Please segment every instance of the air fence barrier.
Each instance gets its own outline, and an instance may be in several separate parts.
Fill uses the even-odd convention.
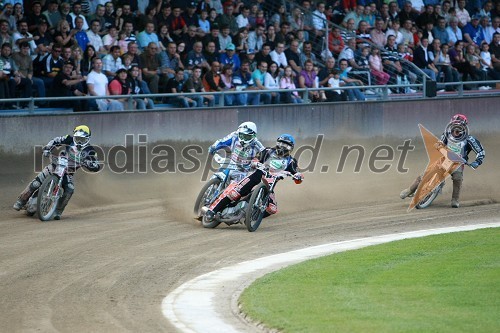
[[[484,133],[497,133],[500,126],[500,95],[482,95],[469,97],[425,98],[390,100],[375,100],[359,102],[315,103],[203,108],[151,110],[145,111],[122,111],[74,112],[54,114],[46,113],[5,113],[0,116],[0,151],[20,154],[31,152],[34,145],[44,144],[53,137],[69,133],[75,125],[88,124],[92,130],[93,142],[102,146],[122,145],[126,134],[146,134],[148,142],[166,141],[205,142],[217,139],[234,129],[243,121],[253,121],[259,126],[259,137],[264,141],[273,141],[279,133],[292,133],[298,140],[311,139],[322,133],[325,139],[330,140],[349,138],[393,137],[402,138],[413,138],[419,136],[418,123],[422,124],[437,135],[443,131],[445,125],[454,113],[465,113],[471,120],[471,128],[475,134]]]

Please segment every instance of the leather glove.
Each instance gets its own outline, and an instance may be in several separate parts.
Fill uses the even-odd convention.
[[[479,163],[475,161],[469,164],[471,168],[476,169],[479,165]]]
[[[90,169],[92,169],[96,168],[98,164],[97,163],[96,161],[89,159],[88,159],[84,161],[84,166]]]
[[[294,174],[292,178],[294,181],[294,182],[298,184],[301,183],[304,177],[303,176],[300,172],[298,172]]]
[[[257,160],[252,160],[250,166],[252,167],[250,168],[256,169],[260,168],[264,165]]]
[[[50,155],[50,149],[43,149],[43,156],[45,157],[49,157]]]
[[[209,154],[214,155],[216,151],[215,147],[211,146],[208,148],[208,150]]]

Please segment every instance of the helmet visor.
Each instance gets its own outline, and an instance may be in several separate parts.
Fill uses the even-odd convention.
[[[293,150],[293,146],[288,143],[282,141],[278,141],[277,143],[277,147],[285,151],[287,151],[289,152]]]
[[[83,146],[87,144],[89,142],[89,138],[88,137],[75,135],[73,138],[75,144]]]
[[[241,131],[238,135],[239,139],[244,142],[248,142],[255,138],[255,133],[241,133]]]

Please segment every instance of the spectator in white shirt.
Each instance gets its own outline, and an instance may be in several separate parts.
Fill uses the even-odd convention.
[[[269,53],[273,61],[277,63],[280,69],[283,69],[288,66],[288,65],[287,59],[284,52],[285,48],[285,47],[284,43],[280,42],[278,42],[275,49]]]

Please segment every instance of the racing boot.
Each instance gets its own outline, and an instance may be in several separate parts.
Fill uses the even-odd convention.
[[[405,199],[405,198],[413,195],[416,191],[420,182],[421,182],[421,176],[418,176],[415,180],[410,186],[409,188],[405,189],[400,193],[400,197],[401,199]]]
[[[454,172],[453,174],[452,172],[453,187],[451,205],[452,208],[459,208],[460,205],[459,202],[460,193],[462,185],[463,178],[463,174],[460,172]]]
[[[13,208],[14,209],[17,211],[19,211],[25,206],[26,202],[20,199],[19,199],[14,203]]]

